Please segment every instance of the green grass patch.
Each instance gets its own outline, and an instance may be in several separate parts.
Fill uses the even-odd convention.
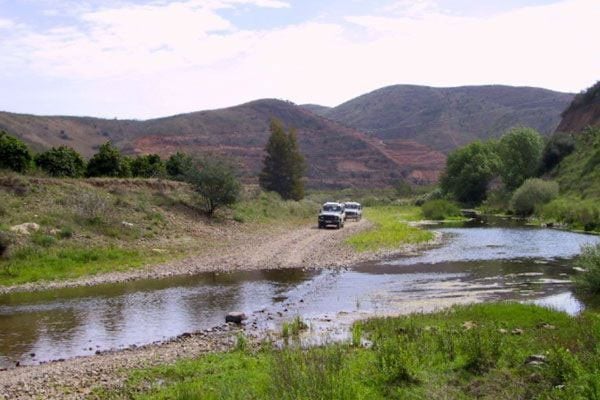
[[[163,261],[159,255],[146,255],[141,251],[115,247],[93,248],[75,248],[67,247],[61,248],[29,246],[15,251],[9,259],[0,260],[0,285],[10,285],[41,281],[61,280],[70,279],[107,272],[121,271],[142,266],[147,263]]]
[[[97,391],[98,397],[120,399],[422,399],[598,399],[600,394],[600,317],[589,312],[577,317],[531,305],[500,303],[456,307],[442,312],[393,318],[375,319],[357,323],[361,332],[373,345],[367,348],[350,343],[335,344],[306,349],[294,346],[276,349],[267,344],[257,351],[241,349],[225,353],[212,354],[157,367],[132,371],[123,388],[113,392]]]
[[[316,216],[318,212],[320,205],[313,201],[308,200],[296,201],[290,201],[282,200],[280,196],[275,193],[270,193],[260,192],[241,201],[233,206],[233,219],[238,222],[267,223],[275,221],[284,222],[289,222],[306,221],[313,218],[316,220]]]
[[[409,225],[408,221],[416,221],[422,219],[422,214],[419,207],[403,206],[379,206],[375,207],[366,208],[363,216],[375,224],[374,228],[368,231],[359,233],[347,239],[348,243],[360,252],[381,250],[382,249],[393,249],[405,244],[423,243],[430,240],[434,237],[432,233]]]

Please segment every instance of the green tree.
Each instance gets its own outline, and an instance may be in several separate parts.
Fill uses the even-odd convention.
[[[441,187],[444,193],[450,195],[457,200],[462,203],[473,205],[479,204],[485,199],[488,186],[493,177],[497,174],[500,161],[495,149],[495,143],[491,142],[484,143],[476,141],[451,153],[447,160],[446,168],[441,179]]]
[[[178,152],[169,157],[166,163],[166,171],[169,177],[176,180],[180,180],[184,179],[185,175],[193,166],[193,162],[192,157],[184,153]]]
[[[101,145],[98,152],[89,160],[86,171],[86,176],[91,177],[127,177],[131,175],[130,165],[130,161],[120,153],[120,151],[109,142],[104,143],[106,144]]]
[[[43,170],[52,176],[59,177],[70,177],[74,178],[83,176],[85,169],[85,163],[81,155],[71,148],[66,146],[62,146],[48,150],[35,156],[35,162],[38,168]]]
[[[219,207],[234,204],[239,199],[241,187],[233,167],[229,162],[218,158],[209,157],[198,161],[199,162],[186,172],[185,180],[189,183],[202,198],[202,206],[205,212],[211,217]]]
[[[147,155],[141,155],[131,160],[130,167],[132,176],[136,177],[149,178],[156,178],[165,176],[166,172],[165,165],[158,154],[149,154]]]
[[[501,137],[498,146],[498,153],[502,163],[500,172],[504,185],[510,190],[514,190],[523,184],[524,181],[528,178],[536,176],[540,165],[544,144],[543,140],[540,134],[532,128],[514,128]]]
[[[301,200],[304,196],[304,186],[303,177],[305,170],[305,165],[304,158],[301,153],[298,146],[296,133],[293,129],[287,134],[280,120],[272,119],[270,126],[270,130],[271,134],[265,149],[267,154],[264,160],[264,165],[259,177],[259,181],[260,185],[264,190],[277,192],[284,199]]]
[[[0,131],[0,169],[9,169],[21,173],[26,171],[31,165],[32,157],[26,144],[22,141],[14,137],[3,131]]]

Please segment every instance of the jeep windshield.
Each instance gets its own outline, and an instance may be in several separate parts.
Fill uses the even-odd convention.
[[[326,212],[340,212],[342,211],[342,207],[338,205],[324,205],[323,207],[323,211]]]
[[[352,209],[355,210],[359,208],[358,205],[359,204],[346,204],[346,208],[348,209]]]

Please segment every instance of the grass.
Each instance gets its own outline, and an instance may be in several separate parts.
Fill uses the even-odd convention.
[[[405,399],[600,399],[600,317],[589,312],[577,317],[531,305],[502,303],[463,306],[437,313],[371,320],[359,323],[361,333],[373,343],[371,347],[355,346],[350,343],[341,343],[306,349],[293,346],[279,349],[264,344],[259,350],[240,349],[225,353],[210,354],[196,359],[179,361],[174,364],[131,371],[123,388],[113,392],[97,391],[99,398],[130,399]],[[527,363],[533,354],[543,361],[536,365]]]
[[[245,223],[254,223],[263,224],[277,222],[282,222],[294,224],[306,222],[315,218],[320,207],[320,204],[310,200],[294,201],[288,201],[282,200],[280,196],[275,193],[266,193],[256,190],[252,190],[244,196],[243,200],[233,206],[233,219],[238,222]]]
[[[434,237],[432,233],[409,225],[408,221],[416,221],[422,219],[421,209],[419,207],[405,206],[378,206],[365,209],[364,216],[375,224],[374,229],[356,234],[346,241],[358,251],[362,252],[371,251],[375,251],[383,249],[393,249],[406,244],[422,243],[430,240]]]
[[[64,280],[94,275],[107,272],[121,271],[142,266],[148,263],[164,261],[165,255],[154,254],[147,255],[138,250],[113,247],[82,248],[76,247],[50,248],[32,246],[21,248],[12,255],[10,259],[0,262],[0,285],[11,285],[50,280]]]

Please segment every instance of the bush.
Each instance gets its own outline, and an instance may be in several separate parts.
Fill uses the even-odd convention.
[[[130,169],[129,160],[121,155],[120,151],[109,142],[106,143],[101,145],[99,151],[90,160],[87,166],[86,176],[91,177],[126,177],[130,176]]]
[[[35,162],[38,167],[52,176],[59,177],[73,177],[71,178],[81,177],[85,171],[85,163],[80,154],[71,148],[66,146],[62,146],[57,148],[52,148],[45,152],[38,154],[35,158]]]
[[[235,174],[233,167],[227,162],[223,160],[215,158],[205,158],[196,166],[189,171],[186,176],[186,181],[192,185],[197,193],[202,196],[204,211],[209,215],[213,215],[216,209],[223,206],[231,205],[237,202],[240,196],[241,186]]]
[[[460,209],[453,203],[446,200],[441,199],[437,200],[431,200],[423,204],[422,209],[423,214],[425,218],[433,220],[442,220],[460,215]]]
[[[130,162],[131,172],[132,176],[136,177],[149,178],[155,178],[164,177],[166,173],[165,165],[158,154],[150,154],[148,155],[142,155],[135,158]]]
[[[0,169],[9,169],[21,173],[26,171],[30,167],[32,159],[31,155],[25,143],[18,139],[9,135],[5,131],[0,131]]]
[[[600,229],[600,204],[594,199],[581,200],[574,198],[565,198],[561,197],[541,207],[540,212],[540,216],[545,219],[567,224],[578,229],[583,229],[587,231],[596,231]]]
[[[183,180],[186,174],[193,166],[193,161],[190,155],[178,152],[169,157],[166,163],[166,171],[169,177],[175,180]]]
[[[579,257],[577,261],[577,266],[585,270],[574,278],[576,286],[580,291],[591,294],[596,295],[600,294],[600,244],[595,246],[590,246],[584,247],[582,254]]]
[[[524,182],[523,185],[516,190],[511,199],[510,205],[512,210],[519,216],[529,216],[534,212],[536,207],[545,204],[549,202],[558,196],[558,184],[555,182],[540,180],[542,179],[533,178]]]

